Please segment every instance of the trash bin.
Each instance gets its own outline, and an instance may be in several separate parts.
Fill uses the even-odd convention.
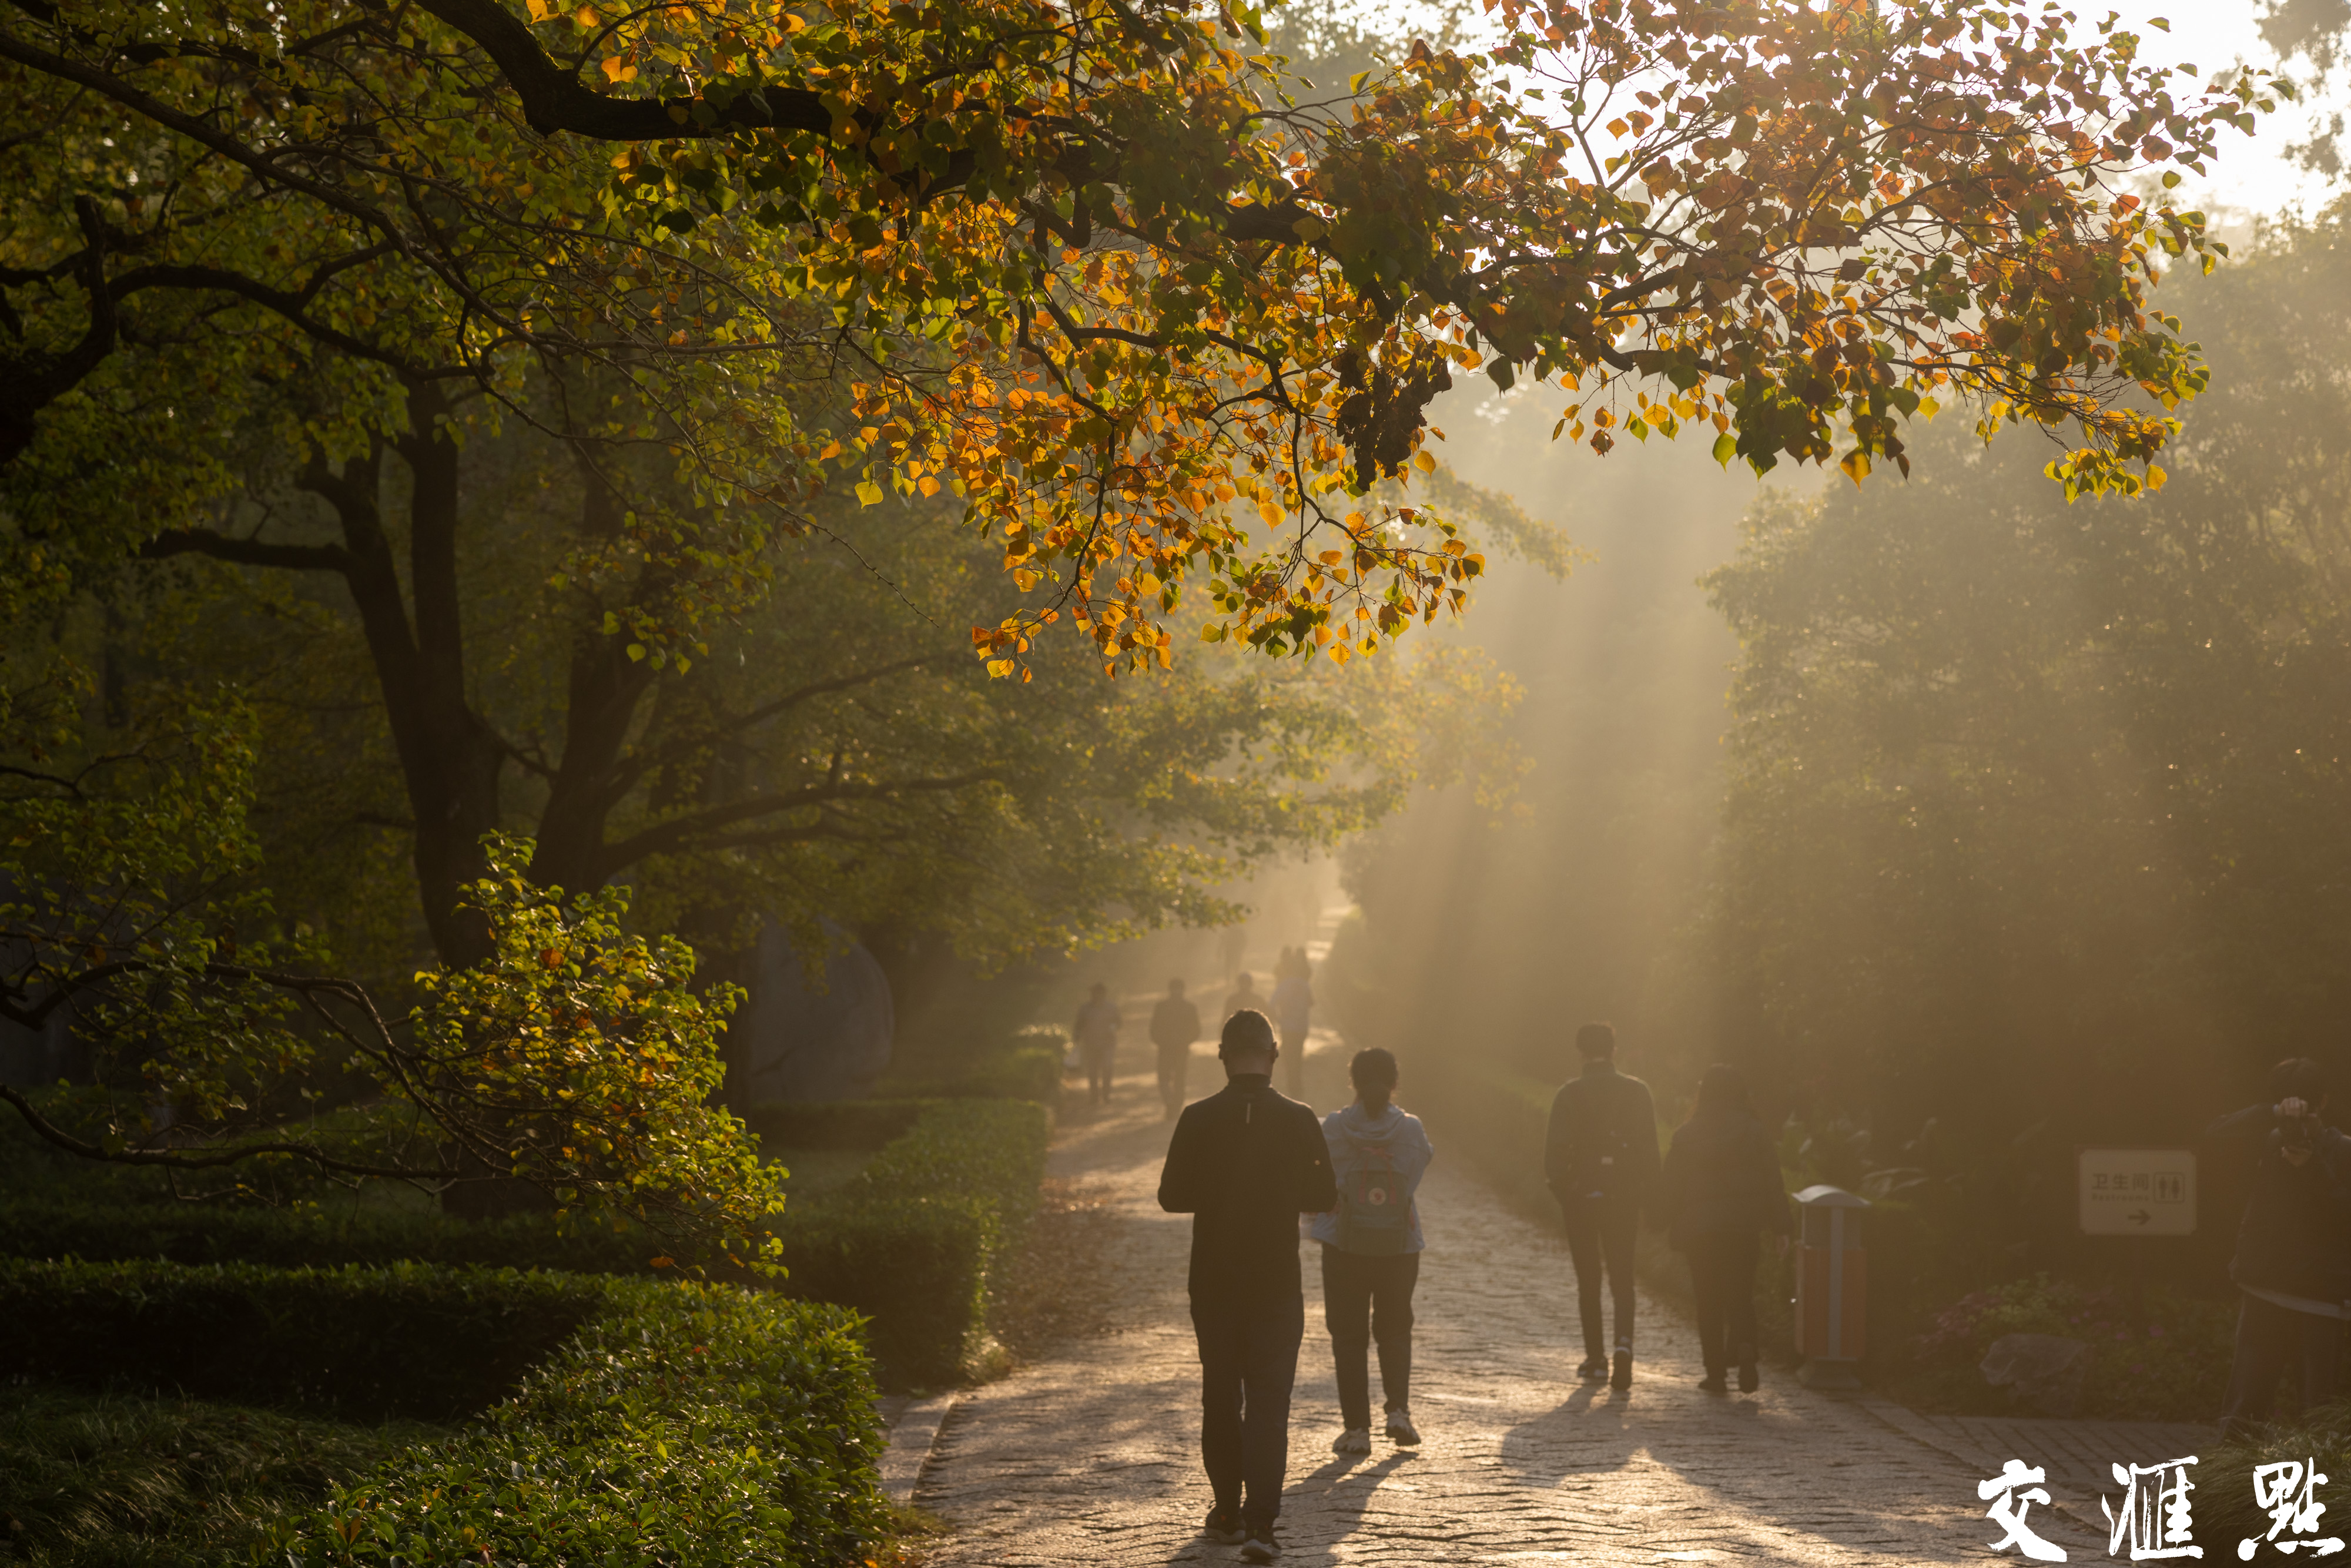
[[[1866,1251],[1863,1242],[1863,1218],[1869,1201],[1835,1186],[1819,1184],[1794,1195],[1801,1218],[1794,1305],[1796,1349],[1805,1361],[1799,1380],[1808,1386],[1828,1389],[1860,1388],[1857,1364],[1865,1350]]]

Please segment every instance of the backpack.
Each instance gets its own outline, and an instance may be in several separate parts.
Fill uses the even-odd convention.
[[[1362,1162],[1349,1176],[1340,1194],[1339,1248],[1346,1252],[1370,1255],[1395,1255],[1405,1251],[1410,1231],[1411,1199],[1403,1176],[1391,1163],[1385,1143],[1357,1145]]]
[[[1636,1198],[1641,1169],[1634,1139],[1639,1136],[1620,1085],[1610,1085],[1618,1092],[1604,1099],[1600,1093],[1586,1093],[1576,1109],[1573,1197],[1588,1200],[1609,1201]]]

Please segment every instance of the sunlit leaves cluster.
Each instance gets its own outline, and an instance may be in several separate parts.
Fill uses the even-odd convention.
[[[1421,46],[1320,99],[1264,51],[1253,13],[1122,0],[852,0],[823,8],[721,0],[647,9],[445,0],[386,13],[310,0],[204,16],[92,4],[50,30],[47,52],[0,45],[46,91],[81,82],[154,140],[158,99],[209,121],[180,131],[280,207],[308,203],[277,287],[376,246],[382,253],[332,275],[306,308],[404,374],[457,372],[500,392],[526,361],[594,367],[569,413],[578,435],[670,447],[705,505],[691,519],[637,513],[580,571],[609,580],[633,567],[646,604],[611,626],[645,657],[698,656],[709,621],[764,591],[758,548],[818,485],[961,497],[1032,600],[974,640],[994,671],[1015,672],[1045,623],[1073,622],[1111,664],[1166,664],[1182,623],[1271,653],[1363,653],[1462,600],[1483,563],[1437,508],[1364,498],[1424,456],[1426,405],[1463,370],[1567,388],[1561,430],[1593,445],[1706,426],[1724,461],[1901,462],[1901,423],[1955,388],[1988,397],[1991,417],[2064,432],[2075,449],[2053,468],[2073,494],[2155,484],[2170,408],[2203,384],[2193,350],[2146,300],[2158,256],[2209,254],[2202,219],[2132,193],[2150,171],[2204,167],[2220,127],[2245,125],[2273,100],[2258,78],[2209,88],[2139,59],[2140,39],[2108,22],[2078,44],[2071,14],[1973,0],[1815,6],[1794,0],[1496,0],[1491,47],[1472,55]]]

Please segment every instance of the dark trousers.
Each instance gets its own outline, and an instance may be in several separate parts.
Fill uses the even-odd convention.
[[[1588,1358],[1606,1361],[1609,1343],[1604,1336],[1602,1297],[1604,1261],[1605,1281],[1613,1297],[1616,1350],[1630,1352],[1634,1342],[1635,1239],[1638,1210],[1578,1199],[1565,1207],[1567,1239],[1576,1275],[1583,1332]]]
[[[1369,1428],[1368,1351],[1376,1342],[1384,1411],[1408,1406],[1413,1322],[1412,1297],[1416,1282],[1420,1255],[1416,1252],[1378,1256],[1352,1253],[1325,1243],[1322,1248],[1325,1319],[1332,1343],[1343,1427],[1351,1430]]]
[[[1190,1049],[1188,1044],[1182,1047],[1161,1046],[1157,1050],[1156,1070],[1159,1092],[1168,1113],[1172,1117],[1184,1108]]]
[[[1081,1055],[1088,1076],[1090,1103],[1107,1102],[1110,1098],[1114,1071],[1115,1046],[1081,1047]]]
[[[1303,1294],[1289,1294],[1269,1301],[1232,1302],[1193,1301],[1192,1311],[1203,1375],[1202,1457],[1217,1508],[1239,1507],[1249,1524],[1270,1526],[1279,1515],[1286,1467],[1289,1410],[1303,1330]]]
[[[1699,1234],[1689,1239],[1686,1253],[1691,1275],[1704,1365],[1709,1374],[1721,1374],[1733,1365],[1742,1365],[1755,1360],[1757,1343],[1755,1282],[1758,1261],[1757,1235],[1751,1231]]]
[[[2293,1416],[2325,1404],[2336,1396],[2344,1325],[2342,1320],[2297,1312],[2245,1293],[2241,1295],[2233,1360],[2222,1420],[2223,1433],[2231,1435],[2268,1419],[2274,1390],[2282,1375],[2286,1379],[2286,1415]]]

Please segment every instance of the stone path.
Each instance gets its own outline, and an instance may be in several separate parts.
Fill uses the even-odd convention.
[[[1758,1396],[1703,1395],[1694,1331],[1645,1301],[1636,1385],[1626,1395],[1577,1383],[1572,1269],[1557,1239],[1506,1210],[1464,1171],[1434,1128],[1439,1156],[1420,1194],[1428,1245],[1418,1295],[1413,1407],[1426,1440],[1416,1452],[1378,1445],[1369,1458],[1333,1459],[1336,1401],[1312,1260],[1282,1534],[1287,1563],[1643,1563],[1722,1561],[1858,1565],[1987,1559],[1992,1527],[1974,1486],[2011,1453],[2052,1469],[2066,1514],[2031,1519],[2076,1560],[2105,1557],[2098,1507],[2077,1474],[2092,1453],[2138,1463],[2176,1457],[2203,1429],[2073,1422],[1934,1423],[1882,1403],[1815,1395],[1771,1368]],[[1066,1125],[1052,1156],[1055,1174],[1090,1186],[1123,1218],[1111,1250],[1118,1327],[963,1396],[946,1419],[914,1498],[956,1527],[930,1563],[1009,1568],[1047,1564],[1152,1565],[1235,1561],[1197,1531],[1210,1499],[1196,1459],[1197,1366],[1182,1290],[1189,1219],[1160,1214],[1153,1197],[1167,1136],[1147,1078],[1123,1079],[1111,1113]],[[1343,1098],[1335,1046],[1310,1057],[1314,1102],[1324,1109]],[[1192,1070],[1195,1097],[1221,1079],[1205,1051]]]

